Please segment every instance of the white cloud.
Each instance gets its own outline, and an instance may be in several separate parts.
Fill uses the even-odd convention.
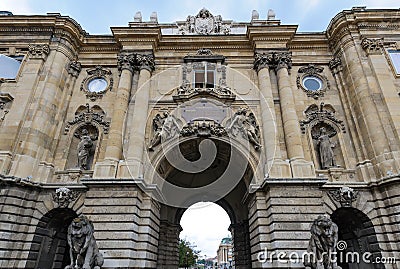
[[[32,1],[26,0],[1,0],[0,3],[0,10],[5,11],[10,11],[14,14],[16,15],[23,14],[32,14],[34,10],[31,6]]]
[[[179,237],[189,241],[197,246],[196,249],[201,251],[200,255],[203,259],[205,254],[208,257],[216,257],[218,248],[222,238],[226,237],[231,234],[228,229],[231,222],[226,212],[219,206],[213,203],[207,203],[198,203],[189,208],[183,215],[180,223],[183,229]]]

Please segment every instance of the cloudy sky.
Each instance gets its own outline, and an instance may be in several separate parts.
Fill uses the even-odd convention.
[[[105,0],[37,0],[0,0],[0,10],[10,11],[16,14],[45,14],[49,12],[56,12],[70,16],[80,23],[83,28],[91,34],[111,34],[109,26],[127,26],[129,21],[133,21],[134,14],[138,11],[142,12],[143,20],[149,20],[150,15],[153,11],[157,12],[159,22],[169,23],[178,20],[185,20],[188,15],[196,15],[201,8],[205,7],[215,15],[222,15],[223,19],[231,19],[235,21],[248,22],[251,18],[252,9],[258,10],[261,19],[266,18],[268,9],[274,9],[277,19],[281,20],[283,24],[298,24],[301,32],[316,31],[324,31],[329,23],[330,19],[343,9],[350,9],[354,6],[366,6],[370,8],[400,8],[399,0],[369,0],[365,1],[355,0],[337,0],[333,1],[327,0],[289,0],[285,1],[249,0],[242,1],[230,0],[139,0],[117,0],[113,1]]]
[[[366,6],[370,8],[400,8],[400,0],[369,0],[365,1],[337,0],[289,0],[285,1],[249,0],[242,1],[230,0],[119,0],[112,1],[106,0],[22,0],[0,0],[0,10],[11,11],[16,15],[33,14],[45,14],[49,12],[56,12],[74,18],[89,34],[111,34],[109,26],[127,26],[137,11],[142,11],[143,21],[148,21],[150,15],[153,11],[157,12],[159,22],[167,23],[179,20],[185,20],[188,15],[196,15],[200,9],[204,7],[208,9],[215,15],[222,15],[223,19],[230,19],[241,22],[250,22],[252,10],[258,10],[261,19],[265,19],[269,8],[276,12],[276,18],[281,20],[282,24],[298,24],[300,32],[324,31],[332,18],[340,11],[355,6]],[[215,256],[220,240],[228,235],[229,219],[223,209],[215,205],[202,205],[189,209],[184,215],[181,222],[183,229],[181,237],[193,242],[201,252],[209,257]]]

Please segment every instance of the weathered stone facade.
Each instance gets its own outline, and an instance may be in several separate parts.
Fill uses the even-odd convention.
[[[400,15],[398,10],[373,10],[354,8],[340,13],[332,19],[326,31],[318,33],[299,33],[296,25],[284,25],[272,15],[262,21],[254,11],[252,21],[244,23],[226,21],[204,9],[197,14],[175,24],[158,23],[156,14],[146,23],[138,13],[128,27],[111,27],[112,35],[89,35],[71,18],[55,14],[39,16],[0,16],[0,54],[22,58],[16,79],[0,79],[0,268],[63,268],[70,264],[66,230],[74,218],[84,215],[93,223],[97,246],[104,259],[103,268],[177,268],[179,223],[185,208],[199,201],[212,201],[222,206],[230,216],[235,268],[304,268],[303,263],[281,264],[275,255],[271,261],[259,262],[259,252],[303,252],[307,250],[312,222],[320,215],[328,214],[338,227],[338,238],[346,242],[350,250],[362,253],[368,251],[375,257],[399,257],[400,225],[400,111],[399,104],[400,78],[390,60],[388,50],[400,50]],[[400,268],[399,264],[363,264],[357,267],[340,264],[343,268]]]

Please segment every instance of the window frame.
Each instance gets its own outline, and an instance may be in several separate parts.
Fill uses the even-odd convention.
[[[389,48],[385,50],[387,59],[389,63],[390,68],[391,68],[393,73],[395,77],[400,78],[400,49],[393,48]],[[397,71],[396,65],[391,55],[392,52],[396,52],[396,54],[399,54],[399,61],[398,65],[399,69]]]
[[[21,75],[21,71],[23,68],[24,62],[25,64],[25,59],[26,55],[19,54],[17,55],[8,55],[4,53],[0,53],[0,54],[12,59],[16,60],[16,61],[20,62],[20,64],[17,72],[14,78],[3,78],[5,82],[17,82],[17,80],[20,76]]]
[[[202,62],[202,64],[201,68],[196,66],[193,70],[193,87],[196,88],[203,88],[201,89],[210,88],[215,88],[216,72],[216,66],[211,65],[209,62],[205,61],[206,62]],[[203,75],[203,79],[201,82],[197,82],[196,77],[196,75],[202,73]],[[208,80],[208,74],[212,72],[212,80],[211,84]],[[200,84],[203,86],[199,87],[196,86]]]

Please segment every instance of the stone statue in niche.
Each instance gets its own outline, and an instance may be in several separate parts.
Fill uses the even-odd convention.
[[[84,216],[80,216],[80,217],[73,219],[72,223],[70,224],[68,229],[67,238],[68,244],[70,248],[70,256],[71,264],[65,267],[65,269],[100,269],[104,262],[104,259],[102,255],[99,251],[96,241],[93,234],[94,232],[94,227],[92,223],[88,218]]]
[[[254,147],[258,151],[261,147],[260,140],[259,126],[257,125],[255,117],[253,113],[247,114],[247,109],[239,109],[235,114],[232,121],[227,128],[227,131],[231,133],[235,137],[239,134],[241,134],[243,138],[247,139]]]
[[[159,114],[156,115],[153,120],[153,128],[154,134],[149,146],[148,149],[152,151],[155,146],[159,145],[162,141],[166,141],[169,140],[179,134],[179,126],[174,116],[166,112],[164,112],[162,116]]]
[[[87,170],[89,169],[89,158],[93,151],[93,142],[86,128],[81,131],[80,141],[78,145],[77,151],[78,157],[78,166],[80,169]]]
[[[313,223],[311,229],[311,237],[309,243],[308,250],[309,256],[305,258],[304,263],[307,269],[341,269],[341,267],[337,265],[336,250],[338,239],[338,226],[331,220],[329,215],[325,214],[326,215],[320,215]]]
[[[329,136],[325,127],[321,127],[320,129],[320,133],[317,141],[318,145],[320,161],[322,170],[323,169],[325,169],[336,166],[335,161],[333,149],[335,147],[335,143],[332,142]]]

